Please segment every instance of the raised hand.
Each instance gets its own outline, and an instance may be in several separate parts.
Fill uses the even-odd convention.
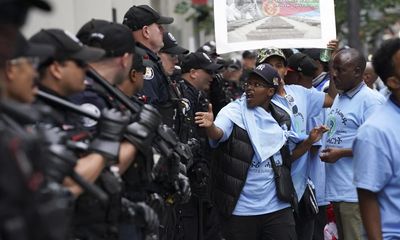
[[[213,125],[214,117],[211,104],[209,104],[208,107],[208,111],[206,112],[196,112],[195,115],[195,123],[198,124],[199,127],[202,127],[207,128],[212,126]]]

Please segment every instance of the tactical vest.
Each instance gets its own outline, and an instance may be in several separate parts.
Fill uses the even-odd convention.
[[[5,237],[4,239],[23,240],[31,239],[34,240],[51,239],[56,240],[65,240],[71,219],[71,207],[72,197],[65,188],[56,183],[51,181],[45,177],[46,167],[49,156],[44,148],[45,144],[43,143],[41,134],[35,131],[27,131],[25,125],[31,126],[35,123],[40,120],[40,115],[34,108],[24,109],[28,106],[13,102],[12,104],[8,104],[0,103],[0,108],[2,111],[0,114],[0,147],[2,156],[0,162],[0,192],[8,197],[0,199],[0,236]]]
[[[162,64],[160,60],[156,62],[153,61],[148,58],[143,60],[145,66],[151,67],[153,69],[159,69],[163,77],[167,81],[163,84],[166,84],[168,91],[168,99],[163,103],[155,106],[163,117],[163,123],[170,127],[174,130],[176,134],[179,134],[181,123],[181,107],[182,109],[181,102],[181,93],[178,88],[175,82],[174,82],[167,76],[163,70]]]

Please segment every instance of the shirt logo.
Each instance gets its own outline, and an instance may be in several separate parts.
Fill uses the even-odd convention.
[[[328,134],[328,138],[330,138],[336,133],[337,123],[336,125],[336,120],[335,116],[331,115],[329,115],[327,121],[327,125],[329,128]]]
[[[173,41],[175,44],[176,41],[175,37],[170,33],[168,33],[168,35],[169,39]]]
[[[146,67],[146,71],[144,77],[145,80],[149,80],[153,79],[154,75],[154,70],[150,67]]]
[[[208,55],[206,53],[202,53],[205,58],[210,62],[212,62]]]
[[[101,115],[101,111],[95,105],[88,103],[86,103],[81,105],[82,109],[88,112],[96,115],[99,116]],[[89,128],[95,126],[97,123],[98,122],[94,120],[83,116],[82,121],[83,126]]]
[[[79,44],[80,46],[84,46],[83,45],[77,37],[73,34],[68,31],[65,30],[64,33],[71,39],[75,42]]]
[[[265,64],[261,64],[257,66],[256,69],[261,71],[265,68]]]

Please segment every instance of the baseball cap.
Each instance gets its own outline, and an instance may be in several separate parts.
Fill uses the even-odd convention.
[[[83,25],[79,30],[76,35],[76,36],[82,43],[87,45],[90,35],[95,31],[96,31],[103,26],[104,26],[110,23],[109,21],[98,19],[91,19],[91,20]]]
[[[203,52],[207,54],[209,56],[218,56],[218,54],[216,52],[216,45],[215,41],[208,41],[195,51],[198,52]]]
[[[257,57],[257,64],[259,64],[263,63],[269,58],[273,56],[277,56],[282,58],[283,59],[285,64],[287,64],[287,60],[285,55],[284,54],[281,49],[275,48],[264,48],[259,51]]]
[[[182,69],[182,73],[186,73],[188,72],[192,69],[203,69],[209,71],[215,72],[223,67],[222,65],[214,63],[207,54],[200,52],[194,52],[196,53],[191,53],[185,56],[182,60],[181,69]]]
[[[55,51],[55,49],[53,46],[44,44],[38,44],[30,42],[28,42],[26,38],[23,36],[21,32],[18,32],[15,39],[16,45],[15,51],[11,58],[13,59],[21,57],[38,57],[42,61],[54,55]]]
[[[56,51],[54,57],[55,59],[60,60],[74,59],[79,60],[86,61],[84,62],[98,60],[105,55],[105,51],[104,50],[83,45],[74,35],[66,31],[59,29],[43,29],[31,37],[30,40],[31,42],[36,43],[48,44],[54,47]]]
[[[257,54],[253,51],[245,50],[242,54],[242,58],[245,59],[253,59],[257,57]]]
[[[165,32],[163,33],[163,37],[164,47],[159,51],[164,52],[170,54],[177,54],[177,55],[181,54],[185,54],[189,53],[189,50],[186,49],[179,46],[174,36],[169,32]]]
[[[230,60],[229,58],[229,60],[225,62],[224,66],[228,71],[232,71],[239,70],[242,68],[242,65],[240,60],[231,58]]]
[[[313,76],[313,75],[317,69],[317,66],[315,61],[307,55],[303,53],[294,53],[288,60],[288,71],[295,72],[300,72],[308,76]]]
[[[250,79],[252,75],[261,77],[267,84],[272,86],[274,87],[278,87],[279,83],[280,77],[278,73],[270,64],[263,63],[261,64],[260,64],[254,69],[250,72],[248,80],[249,79]]]
[[[50,11],[51,9],[51,7],[47,1],[43,0],[1,0],[0,2],[0,6],[2,6],[6,4],[20,4],[21,8],[22,6],[29,7],[35,7],[42,10],[46,11]]]
[[[110,23],[103,24],[99,28],[94,30],[89,36],[87,44],[89,46],[100,48],[106,52],[104,57],[116,57],[124,55],[126,53],[135,53],[135,42],[130,29],[127,26],[117,23],[108,22]]]
[[[306,49],[303,51],[301,52],[307,55],[313,59],[313,60],[320,61],[322,62],[320,58],[321,51],[322,50],[317,48],[314,48],[310,49]]]
[[[125,14],[124,17],[123,24],[127,26],[133,31],[139,30],[145,26],[150,25],[154,23],[161,24],[171,24],[174,20],[174,18],[170,17],[161,16],[159,13],[149,6],[147,5],[141,5],[137,6],[133,5]]]

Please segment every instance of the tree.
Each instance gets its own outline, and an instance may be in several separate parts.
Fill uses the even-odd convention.
[[[400,8],[400,4],[398,0],[335,0],[335,10],[338,33],[340,39],[346,39],[351,46],[363,50],[363,45],[367,47],[367,52],[375,48],[376,45],[380,43],[381,38],[383,31],[399,20],[398,15],[398,8]]]

